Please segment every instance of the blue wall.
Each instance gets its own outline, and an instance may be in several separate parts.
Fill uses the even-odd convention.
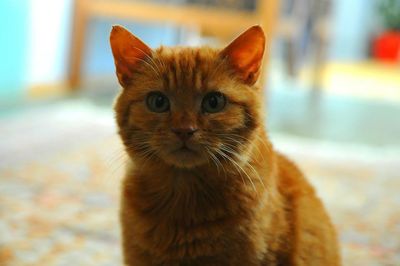
[[[23,88],[26,82],[27,51],[28,33],[29,8],[28,1],[22,0],[18,1],[12,0],[0,0],[0,82],[0,102],[8,99],[17,97],[23,92]]]

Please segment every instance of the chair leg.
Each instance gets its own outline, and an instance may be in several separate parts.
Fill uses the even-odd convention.
[[[289,40],[285,41],[284,46],[284,57],[286,72],[290,78],[295,78],[297,74],[297,65],[296,58],[298,55],[296,49],[296,45],[293,39],[291,37]]]
[[[70,54],[69,66],[68,81],[69,86],[70,90],[77,90],[81,84],[81,72],[85,41],[87,27],[88,25],[88,16],[86,8],[86,0],[75,0],[73,24],[71,39]]]
[[[326,39],[325,41],[322,36],[318,35],[316,36],[315,37],[315,43],[313,48],[314,50],[314,67],[312,81],[312,87],[313,91],[319,91],[322,89],[323,85],[326,65],[327,51]]]

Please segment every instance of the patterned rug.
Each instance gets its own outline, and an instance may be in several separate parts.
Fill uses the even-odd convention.
[[[36,108],[13,115],[0,117],[0,265],[11,266],[38,265],[121,265],[119,226],[118,219],[119,188],[125,157],[119,140],[116,135],[112,114],[87,102],[75,100]],[[307,140],[279,134],[271,134],[276,147],[287,154],[299,164],[310,180],[316,187],[339,231],[344,265],[400,265],[400,150]]]

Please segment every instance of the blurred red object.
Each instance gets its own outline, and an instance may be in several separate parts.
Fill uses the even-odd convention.
[[[373,46],[373,53],[374,57],[380,60],[388,62],[400,62],[400,31],[389,31],[383,33],[377,37],[374,41]]]

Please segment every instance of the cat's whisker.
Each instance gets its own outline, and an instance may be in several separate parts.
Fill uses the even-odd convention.
[[[154,59],[141,49],[137,47],[132,47],[142,53],[147,59],[149,59],[152,64],[150,65],[152,65],[156,68],[157,68],[159,76],[161,77],[161,75],[162,77],[161,72],[157,64]]]
[[[165,63],[156,56],[157,57],[149,56],[146,52],[146,56],[151,60],[152,60],[155,65],[157,65],[157,62],[159,63],[159,66],[164,68],[165,71],[167,68]],[[156,63],[155,60],[157,60],[157,61]],[[162,73],[162,71],[159,72]],[[154,56],[154,53],[153,54]]]
[[[141,165],[143,166],[156,156],[156,152],[152,149],[151,149],[150,145],[146,146],[142,146],[141,149],[137,150],[138,149],[134,150],[131,146],[127,149],[130,150],[135,153],[135,154],[141,161]]]
[[[213,143],[211,143],[207,141],[202,144],[206,145],[205,147],[209,152],[210,156],[214,157],[215,159],[220,165],[223,170],[225,176],[225,180],[227,177],[227,172],[224,166],[218,158],[218,157],[211,151],[215,149],[210,150],[207,146],[208,144],[211,148]],[[226,162],[226,158],[224,157],[223,158]]]
[[[118,163],[122,162],[125,163],[125,160],[122,160],[126,158],[126,154],[124,148],[121,147],[121,148],[116,149],[115,151],[110,153],[107,157],[106,162],[106,167],[107,169],[111,169],[111,171],[113,171],[113,167]]]
[[[220,149],[216,149],[217,153],[218,153],[222,156],[229,160],[233,165],[239,169],[238,173],[244,173],[247,178],[250,182],[254,191],[258,194],[257,190],[251,178],[248,173],[244,170],[242,166],[241,166],[230,156],[224,152]]]
[[[219,167],[218,163],[220,163],[219,161],[213,153],[206,147],[207,154],[211,156],[210,157],[214,164],[216,165],[218,174],[219,176]]]
[[[115,160],[119,160],[121,157],[125,156],[125,154],[123,148],[118,148],[112,152],[107,156],[106,163],[107,166],[111,166],[111,165]]]
[[[212,73],[211,72],[210,77],[213,77],[217,72],[220,68],[226,61],[225,59],[219,59],[221,60],[218,64],[214,69]]]
[[[127,57],[127,59],[135,59],[140,61],[144,63],[152,69],[155,74],[156,74],[159,79],[162,79],[162,77],[160,73],[155,69],[153,65],[148,62],[147,61],[137,57],[134,57],[130,56],[132,57]]]
[[[242,146],[246,145],[245,144],[245,143],[232,139],[227,138],[227,141],[223,142],[224,144],[225,145],[230,146],[232,149],[237,150],[241,150]],[[227,142],[230,141],[234,143]]]
[[[215,160],[221,167],[225,176],[226,179],[227,177],[227,172],[224,166],[220,160],[219,160],[217,156],[215,156],[215,155],[210,149],[209,152],[210,150],[210,154],[214,159],[215,157]]]
[[[138,147],[135,147],[134,152],[135,150],[136,154],[140,155],[144,155],[149,152],[149,149],[151,152],[150,145],[146,145],[144,144]],[[133,148],[130,149],[133,150]]]
[[[246,166],[244,167],[250,168],[250,169],[253,173],[253,174],[258,180],[262,185],[264,189],[266,188],[261,178],[258,173],[250,163],[246,163]],[[223,146],[220,148],[227,152],[231,154],[236,158],[237,158],[241,161],[243,161],[242,156],[233,150],[229,148]]]
[[[215,164],[217,168],[217,171],[218,175],[220,174],[220,170],[219,167],[220,163],[217,157],[215,157],[215,155],[210,152],[209,151],[209,155],[210,155],[212,160]]]
[[[245,166],[242,167],[250,167],[250,171],[251,170],[253,171],[253,175],[258,179],[265,189],[265,186],[263,182],[258,174],[252,166],[247,161]],[[235,158],[239,158],[240,161],[242,161],[241,156],[235,152],[231,150],[224,148],[220,148],[227,152],[232,154]],[[248,176],[254,187],[252,180],[248,174]],[[249,174],[242,168],[240,169],[242,169],[244,173]]]
[[[144,156],[143,155],[144,161],[142,162],[143,164],[144,165],[145,165],[150,162],[150,161],[156,157],[156,153],[153,151],[152,151],[148,153]]]
[[[258,180],[261,184],[263,187],[265,191],[266,187],[262,179],[259,174],[252,165],[253,164],[249,163],[246,165],[253,173],[253,174]]]
[[[125,155],[125,153],[124,152],[122,157],[121,155],[118,159],[106,166],[107,172],[106,179],[109,180],[113,179],[116,175],[120,169],[126,166],[126,162],[127,158]]]
[[[234,167],[241,178],[243,185],[246,186],[246,183],[239,168],[234,164],[233,163],[233,167]],[[217,149],[216,148],[216,152],[226,161],[229,162],[231,161],[230,158],[229,158],[223,153]]]
[[[227,154],[221,150],[220,151],[221,156],[223,153],[227,159],[238,169],[239,174],[243,173],[250,182],[254,191],[257,193],[256,187],[255,186],[251,178],[245,170],[231,157]]]
[[[246,163],[246,167],[250,168],[250,169],[262,185],[264,189],[266,188],[264,183],[258,173],[251,164],[252,163]],[[242,156],[235,151],[228,147],[224,146],[225,144],[220,148],[231,154],[236,158],[240,159],[241,161]]]
[[[167,67],[165,63],[161,60],[159,59],[161,58],[155,57],[155,59],[159,62],[160,66],[161,67],[162,67],[165,72],[167,69]]]
[[[220,135],[222,137],[230,140],[233,141],[238,144],[241,145],[245,144],[233,138],[235,137],[239,138],[247,142],[251,142],[250,141],[249,139],[244,137],[237,134],[231,134],[227,133],[229,134],[217,134]],[[264,161],[265,161],[265,157],[264,157],[263,153],[258,145],[253,145],[253,146],[257,151]],[[265,143],[262,139],[261,137],[256,134],[253,134],[254,138],[260,142],[261,142],[261,144],[265,145]],[[253,141],[254,143],[254,140]]]
[[[213,134],[223,137],[227,137],[238,138],[245,141],[250,141],[249,139],[241,135],[234,133],[221,133],[217,132]]]
[[[237,144],[239,146],[234,146],[234,145],[226,142],[223,144],[227,145],[229,145],[232,147],[230,148],[235,148],[235,149],[240,147],[246,144],[246,143],[235,139],[233,136],[229,136],[229,134],[225,134],[222,136],[221,137],[229,141],[231,141]],[[262,155],[263,156],[261,151],[259,147],[256,145],[253,146],[257,149],[258,153]],[[246,141],[251,141],[239,135],[237,135],[237,136]]]

